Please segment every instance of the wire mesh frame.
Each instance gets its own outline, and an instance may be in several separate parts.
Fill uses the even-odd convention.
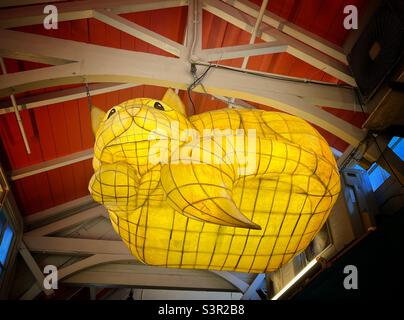
[[[94,197],[108,208],[113,226],[135,256],[145,263],[167,267],[196,268],[253,272],[269,272],[277,269],[306,248],[323,225],[339,192],[339,175],[331,151],[319,133],[304,121],[286,114],[253,110],[247,111],[227,109],[196,115],[187,120],[181,119],[175,111],[163,104],[169,110],[154,110],[153,105],[157,102],[148,98],[124,103],[111,119],[106,120],[97,134],[95,154],[101,164],[90,183],[90,189]],[[174,121],[185,122],[183,126],[195,128],[200,131],[207,128],[256,129],[260,138],[268,140],[270,146],[285,144],[284,153],[278,156],[272,148],[269,153],[260,149],[258,168],[266,165],[266,170],[271,170],[274,163],[278,163],[278,172],[271,177],[253,176],[255,183],[250,182],[251,177],[244,177],[237,180],[230,191],[236,204],[247,218],[261,225],[262,230],[250,230],[198,221],[175,210],[164,202],[171,191],[178,193],[178,199],[194,207],[197,202],[190,202],[188,197],[180,192],[191,186],[206,196],[203,201],[216,202],[209,188],[217,177],[211,177],[211,181],[201,180],[193,168],[186,184],[178,184],[173,177],[181,178],[179,174],[168,168],[174,184],[173,190],[163,190],[160,179],[160,168],[149,164],[147,160],[151,142],[144,140],[145,133],[160,127],[170,130],[170,123]],[[307,186],[303,187],[306,195],[300,194],[293,188],[299,172],[306,180]],[[324,185],[321,193],[315,195],[309,192],[312,184],[318,180]],[[102,158],[106,151],[112,152],[113,163],[106,164]],[[313,163],[304,164],[302,159],[309,154]],[[292,160],[291,152],[298,149],[298,157]],[[296,203],[300,203],[300,209],[291,210]],[[285,181],[289,181],[289,189],[285,189]],[[245,209],[245,201],[253,206]],[[146,174],[150,176],[148,180],[142,180]],[[318,171],[319,167],[328,173]]]

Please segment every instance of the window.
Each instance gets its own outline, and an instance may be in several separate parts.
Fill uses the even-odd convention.
[[[383,183],[386,180],[390,177],[390,174],[375,162],[375,163],[371,164],[373,165],[367,170],[369,178],[373,191],[376,191]]]
[[[388,145],[399,158],[403,161],[404,161],[404,139],[400,137],[393,137],[390,141]]]
[[[5,268],[5,266],[7,259],[10,247],[13,239],[14,233],[11,227],[8,223],[3,210],[1,208],[0,213],[0,276],[2,275]]]
[[[372,186],[373,191],[376,191],[383,183],[386,180],[390,177],[390,174],[376,163],[372,163],[374,164],[367,170],[370,182]],[[388,144],[388,146],[400,159],[404,161],[404,139],[400,137],[393,137]]]

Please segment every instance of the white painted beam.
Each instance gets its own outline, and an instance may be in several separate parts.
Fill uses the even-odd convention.
[[[242,300],[258,300],[260,299],[256,291],[260,286],[265,279],[265,274],[258,274],[248,288],[244,293],[241,299]]]
[[[186,46],[182,58],[191,61],[200,61],[199,55],[202,47],[202,5],[201,1],[197,0],[189,0],[186,31]]]
[[[211,272],[215,274],[224,279],[230,283],[241,292],[243,292],[243,293],[247,291],[249,286],[246,282],[237,277],[231,273],[226,271],[221,271],[211,270]]]
[[[11,7],[21,6],[25,5],[42,4],[43,4],[43,6],[47,5],[51,1],[43,0],[2,0],[0,3],[0,8]],[[52,0],[51,3],[60,2],[65,0]]]
[[[258,30],[261,24],[263,16],[265,12],[266,8],[268,4],[268,0],[263,0],[261,4],[260,10],[258,11],[258,15],[254,15],[255,18],[256,16],[256,19],[254,27],[250,37],[249,44],[254,44],[256,40]],[[243,69],[245,69],[247,67],[249,59],[249,56],[245,56],[247,57],[244,57],[241,67]]]
[[[106,209],[102,206],[96,206],[98,207],[91,208],[81,212],[68,217],[35,229],[25,233],[24,236],[46,236],[56,232],[62,231],[63,230],[86,222],[94,219],[98,217],[106,215]]]
[[[221,291],[228,291],[235,292],[238,290],[234,286],[227,281],[206,270],[179,269],[158,267],[139,264],[122,264],[116,263],[114,264],[106,264],[93,267],[75,274],[63,280],[64,283],[89,286],[88,285],[111,287],[127,287],[150,288],[171,289]]]
[[[267,43],[252,44],[233,46],[208,49],[204,49],[199,53],[199,57],[206,61],[213,61],[237,58],[244,57],[254,56],[278,53],[287,51],[288,47],[286,44],[280,41],[274,41]]]
[[[86,60],[104,65],[110,60],[119,64],[119,58],[122,57],[133,61],[127,65],[138,66],[137,60],[139,53],[126,50],[108,48],[101,46],[86,44],[68,40],[58,39],[8,30],[0,30],[0,53],[3,48],[11,49],[21,52],[27,52],[34,55],[50,56],[77,61],[81,61],[84,68]],[[355,93],[351,89],[333,88],[326,88],[310,84],[304,84],[304,90],[295,90],[296,84],[289,82],[287,88],[281,89],[286,93],[295,93],[310,103],[337,108],[351,108],[352,110],[357,106]],[[154,57],[155,63],[152,73],[154,77],[162,76],[162,68],[158,67],[163,65],[166,69],[171,65],[186,70],[189,75],[189,66],[172,59],[163,59],[166,57],[147,56]],[[29,74],[33,74],[37,77],[40,76],[39,71],[44,69],[26,71],[21,78],[21,81],[29,81]],[[67,66],[57,66],[47,70],[49,76],[58,72],[59,68],[63,70]],[[0,86],[0,90],[8,85],[4,80]],[[76,71],[72,67],[69,75],[73,75]],[[121,63],[120,68],[129,69]],[[84,82],[83,76],[82,76],[78,82]],[[189,76],[189,84],[193,81],[191,76]],[[287,77],[292,80],[299,80],[295,78]],[[50,84],[57,79],[53,79],[48,83]],[[180,88],[186,89],[188,84]],[[185,73],[181,71],[181,76]],[[286,91],[284,91],[288,88],[292,89]],[[264,72],[260,73],[265,76]]]
[[[357,85],[347,66],[339,61],[335,60],[329,56],[300,41],[295,38],[272,27],[263,21],[261,24],[261,33],[260,38],[267,42],[275,40],[278,40],[288,44],[288,53],[317,68],[353,86]],[[229,5],[218,0],[204,0],[204,9],[221,18],[230,23],[231,23],[245,31],[252,33],[254,29],[254,18]]]
[[[194,30],[195,26],[195,18],[194,20],[195,8],[194,10],[195,1],[193,0],[189,0],[188,8],[187,13],[187,22],[184,39],[184,44],[188,52],[184,52],[185,58],[188,59],[190,58],[191,50],[192,45],[195,34]]]
[[[133,262],[137,260],[131,255],[127,254],[128,255],[116,254],[96,254],[89,257],[83,259],[59,270],[58,274],[59,280],[61,280],[76,273],[91,267],[102,264],[114,262]]]
[[[203,9],[213,14],[243,30],[250,33],[253,33],[256,19],[218,0],[203,0]],[[273,41],[277,40],[271,34],[265,31],[266,27],[263,25],[257,30],[257,36],[263,40],[267,42]]]
[[[262,21],[268,25],[310,46],[345,64],[347,64],[346,56],[343,49],[328,41],[296,25],[278,16],[267,10],[266,10]],[[247,0],[223,0],[224,2],[253,17],[258,15],[259,10],[259,6]]]
[[[348,67],[345,65],[323,54],[317,50],[306,45],[294,39],[288,39],[285,35],[278,31],[274,31],[275,35],[278,39],[283,41],[287,41],[289,45],[287,51],[290,54],[299,59],[340,80],[341,80],[354,87],[356,87],[356,83]]]
[[[98,20],[103,22],[117,29],[135,37],[153,45],[158,48],[170,53],[178,57],[180,56],[183,49],[183,46],[161,35],[139,25],[126,19],[121,17],[117,14],[104,10],[99,9],[93,11],[93,17]]]
[[[59,270],[58,271],[58,281],[60,281],[67,277],[84,270],[98,265],[107,263],[116,262],[133,261],[136,259],[130,255],[108,254],[97,254],[83,259]],[[31,300],[35,298],[41,291],[38,285],[34,284],[19,300]]]
[[[47,53],[52,48],[54,57],[68,57],[82,62],[27,71],[0,76],[0,95],[6,95],[13,91],[18,92],[60,84],[71,83],[82,83],[86,78],[88,82],[133,82],[182,89],[186,89],[193,81],[188,62],[181,59],[172,58],[93,45],[6,30],[0,30],[0,36],[5,40],[1,42],[11,43],[26,51],[34,51],[38,53]],[[276,75],[271,76],[264,73],[260,76],[220,69],[213,69],[204,80],[204,86],[209,94],[232,97],[267,105],[289,113],[293,114],[320,126],[351,144],[357,144],[365,135],[364,131],[313,105],[309,100],[313,99],[325,106],[355,105],[355,93],[350,89],[325,85],[275,79]],[[199,85],[194,91],[204,92]]]
[[[202,44],[203,16],[203,10],[202,1],[200,0],[195,0],[196,4],[196,34],[195,51],[198,52],[202,50]]]
[[[51,221],[53,221],[57,218],[65,217],[66,213],[71,213],[78,212],[82,210],[82,208],[87,208],[90,206],[96,206],[95,202],[90,195],[75,199],[45,210],[36,213],[28,216],[24,217],[24,224],[30,227],[34,226],[47,224]]]
[[[79,19],[92,18],[93,16],[93,10],[104,9],[110,9],[112,13],[120,14],[132,12],[139,12],[187,5],[187,0],[86,0],[82,1],[75,1],[57,4],[58,12],[58,21],[67,21]],[[46,15],[43,13],[44,5],[35,5],[28,7],[13,8],[0,10],[0,28],[11,28],[30,25],[42,24]]]
[[[35,299],[36,296],[42,291],[38,284],[36,283],[34,283],[23,295],[19,297],[19,300],[31,300]]]
[[[79,62],[75,62],[62,65],[55,66],[19,72],[0,76],[0,88],[0,96],[7,96],[12,94],[12,92],[24,92],[29,91],[34,88],[41,88],[71,84],[73,79],[80,73],[81,65]],[[12,78],[17,75],[18,75],[17,79],[11,80],[10,85],[5,85],[2,81],[8,77]],[[85,78],[82,74],[81,79],[78,83],[86,83]],[[43,79],[47,79],[45,83],[41,81],[36,82],[36,79]],[[62,78],[61,79],[60,74],[68,75]],[[28,78],[34,81],[33,82],[29,82]],[[23,80],[24,77],[29,77],[25,80]],[[54,74],[57,77],[53,78]]]
[[[73,88],[49,92],[42,94],[26,97],[16,98],[19,111],[26,109],[31,109],[39,107],[78,99],[86,97],[86,90],[84,86],[83,87]],[[89,84],[89,91],[91,96],[102,94],[135,87],[139,85],[134,83],[125,83],[121,84],[117,83],[99,83],[97,84]],[[2,101],[0,104],[0,115],[15,111],[8,101]]]
[[[46,56],[32,55],[22,52],[14,51],[6,49],[8,48],[3,47],[0,53],[2,57],[12,59],[27,61],[44,64],[55,65],[61,65],[72,62],[71,60],[65,59],[54,58],[50,56]]]
[[[24,236],[23,239],[28,249],[33,252],[38,252],[47,253],[79,255],[88,254],[88,255],[97,254],[110,254],[125,255],[130,254],[128,249],[125,244],[121,241],[100,240],[88,239],[68,238],[62,237]]]
[[[41,290],[47,295],[51,295],[54,293],[53,289],[45,289],[43,283],[44,285],[44,275],[34,259],[25,244],[24,241],[21,241],[20,247],[19,251],[24,260],[34,277],[36,281],[36,286]]]
[[[18,180],[37,174],[45,172],[59,168],[65,166],[93,158],[94,153],[92,148],[90,149],[84,150],[50,160],[41,162],[40,163],[14,170],[11,174],[11,180],[14,181]]]

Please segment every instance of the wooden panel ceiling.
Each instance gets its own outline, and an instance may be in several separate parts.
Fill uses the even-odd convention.
[[[93,144],[93,138],[90,128],[90,121],[86,97],[70,101],[22,111],[21,116],[32,152],[29,156],[26,152],[14,113],[0,115],[1,160],[6,169],[14,170],[90,148]],[[87,185],[92,172],[91,161],[88,160],[22,179],[12,183],[12,187],[22,213],[28,215],[88,194]],[[343,45],[348,32],[343,28],[343,7],[347,4],[354,4],[360,9],[365,6],[365,0],[335,0],[331,1],[315,0],[270,0],[268,10],[312,32],[337,45]],[[46,30],[40,25],[15,28],[15,30],[123,49],[169,56],[166,52],[92,18],[79,20],[60,22],[58,30]],[[187,18],[187,6],[143,12],[123,14],[123,17],[179,43],[183,43]],[[338,80],[286,53],[250,57],[247,68],[249,69],[336,83]],[[204,10],[202,48],[209,48],[247,44],[251,35]],[[93,96],[92,103],[105,111],[119,103],[134,97],[142,97],[161,98],[166,89],[152,86],[139,86],[131,88]],[[227,107],[224,103],[204,94],[192,94],[197,113]],[[365,120],[364,113],[328,108],[324,106],[325,110],[359,127]],[[8,73],[45,67],[47,65],[10,59],[4,59]],[[333,147],[343,152],[347,146],[345,142],[319,127],[319,130]],[[16,96],[28,96],[78,86],[54,87],[22,93]],[[243,58],[222,61],[220,63],[240,68]],[[180,90],[180,95],[187,104],[188,100],[186,92]],[[259,108],[273,110],[270,106],[255,105]],[[251,2],[261,5],[261,0],[255,0]],[[9,97],[0,97],[3,101]]]

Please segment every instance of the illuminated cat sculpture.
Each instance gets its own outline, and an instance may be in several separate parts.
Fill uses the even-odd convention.
[[[92,123],[96,138],[93,163],[95,172],[89,184],[89,189],[94,199],[108,209],[112,225],[136,258],[147,264],[168,267],[225,270],[260,273],[276,270],[306,248],[325,222],[340,190],[339,174],[332,152],[324,139],[308,122],[287,114],[257,110],[222,109],[187,117],[184,106],[179,97],[169,88],[161,101],[142,98],[130,100],[112,108],[107,114],[96,108],[92,108]]]

